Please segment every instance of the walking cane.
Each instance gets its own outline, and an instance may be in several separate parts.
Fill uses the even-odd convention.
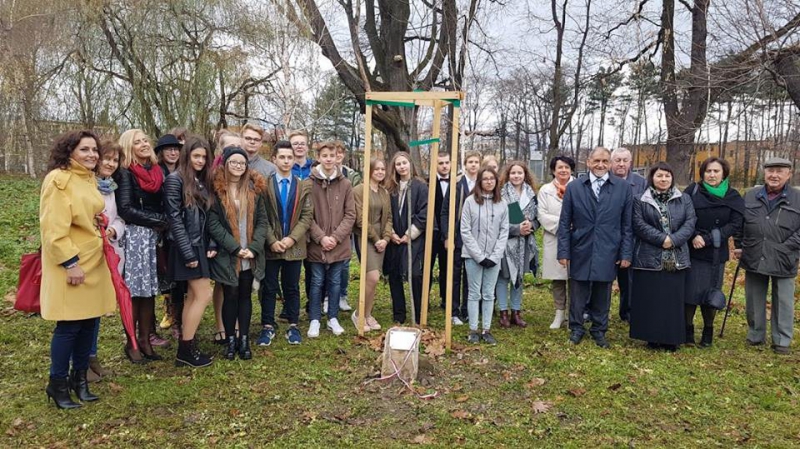
[[[721,329],[720,328],[719,338],[723,337],[725,327],[727,319],[731,310],[732,304],[732,299],[735,288],[736,282],[741,266],[741,260],[737,264],[734,276],[732,285],[730,291],[726,311]]]

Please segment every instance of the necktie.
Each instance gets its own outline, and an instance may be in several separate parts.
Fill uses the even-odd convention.
[[[287,216],[288,208],[288,179],[282,179],[280,182],[280,191],[283,215],[284,235],[288,234],[288,224],[289,220]]]
[[[604,182],[603,178],[597,178],[594,183],[595,184],[594,191],[597,199],[599,202],[600,196],[600,192],[601,188],[604,183]]]

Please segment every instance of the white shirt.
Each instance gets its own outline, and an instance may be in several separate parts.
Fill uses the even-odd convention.
[[[437,176],[442,193],[443,197],[447,195],[449,184],[449,182],[448,178],[444,178],[441,176],[437,174]],[[448,181],[448,182],[443,181],[443,179]]]
[[[470,193],[474,189],[476,182],[476,180],[474,179],[470,179],[470,177],[469,176],[465,174],[466,183],[467,183],[468,190]]]

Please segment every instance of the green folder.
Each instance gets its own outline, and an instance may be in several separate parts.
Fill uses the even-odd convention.
[[[525,219],[524,215],[520,206],[519,202],[508,203],[509,214],[508,215],[510,225],[511,224],[521,224]]]

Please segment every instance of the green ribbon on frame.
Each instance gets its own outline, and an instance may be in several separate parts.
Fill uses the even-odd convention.
[[[431,138],[429,139],[412,141],[408,143],[409,147],[415,147],[428,144],[441,142],[439,138]]]
[[[381,105],[390,106],[403,107],[412,108],[416,106],[414,102],[387,101],[371,100],[370,99],[366,100],[366,105]]]

